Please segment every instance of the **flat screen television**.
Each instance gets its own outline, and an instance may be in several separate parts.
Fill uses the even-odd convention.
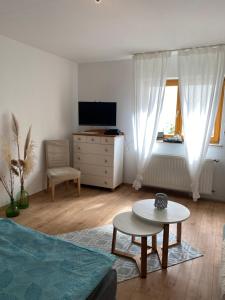
[[[104,126],[116,126],[116,119],[117,103],[115,102],[80,102],[78,103],[79,115],[79,125],[85,125]]]

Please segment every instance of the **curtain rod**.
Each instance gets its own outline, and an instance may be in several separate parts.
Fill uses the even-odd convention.
[[[194,49],[208,48],[210,47],[212,48],[221,46],[225,46],[225,44],[223,43],[219,43],[221,44],[217,44],[205,46],[200,46],[192,47],[184,48],[172,49],[153,51],[145,52],[135,53],[132,55],[145,54],[151,54],[156,53],[169,52],[184,51]]]

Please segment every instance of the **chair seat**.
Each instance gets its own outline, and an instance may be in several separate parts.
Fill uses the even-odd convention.
[[[52,168],[47,170],[47,176],[52,179],[55,180],[71,180],[80,177],[81,173],[80,171],[75,169],[71,167],[60,167],[56,168]]]

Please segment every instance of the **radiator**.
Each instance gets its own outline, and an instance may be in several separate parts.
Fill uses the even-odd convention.
[[[158,187],[174,190],[190,192],[190,180],[188,171],[184,157],[173,156],[159,155],[154,155],[144,175],[143,184],[147,186]],[[215,167],[215,160],[206,160],[203,167],[200,179],[200,194],[211,194],[213,190],[213,179]]]

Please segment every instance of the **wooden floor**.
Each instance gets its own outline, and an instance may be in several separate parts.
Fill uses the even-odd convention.
[[[159,271],[149,274],[146,279],[134,279],[118,284],[118,290],[117,299],[142,300],[152,299],[153,300],[162,299],[195,300],[203,299],[220,300],[219,279],[219,270],[221,253],[222,233],[222,228],[225,221],[225,203],[205,200],[200,200],[195,204],[191,199],[181,195],[176,195],[169,192],[170,199],[181,203],[187,206],[191,212],[191,217],[183,224],[183,239],[204,253],[204,257],[200,258],[171,267],[163,271]],[[64,233],[111,223],[113,218],[117,213],[130,210],[134,202],[141,199],[152,198],[154,194],[151,189],[144,189],[136,193],[129,185],[120,186],[115,192],[93,188],[83,187],[81,191],[81,195],[78,199],[75,194],[72,184],[69,188],[64,186],[59,187],[56,191],[56,197],[55,202],[51,202],[50,195],[43,192],[32,197],[29,209],[22,211],[21,215],[13,220],[19,223],[50,234]],[[0,215],[3,216],[3,211]]]

